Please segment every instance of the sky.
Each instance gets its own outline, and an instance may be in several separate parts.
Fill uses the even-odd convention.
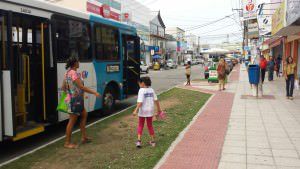
[[[214,44],[221,43],[229,40],[229,42],[242,42],[242,34],[240,20],[239,16],[238,11],[232,11],[232,9],[240,8],[239,0],[136,0],[142,3],[148,7],[153,11],[161,10],[161,15],[164,22],[167,27],[179,27],[189,31],[186,32],[187,35],[192,33],[200,37],[200,41],[203,45],[207,43]],[[194,28],[217,20],[229,15],[231,15],[231,18],[228,18],[211,25],[202,27],[198,29]],[[229,34],[229,39],[227,39],[227,34]]]

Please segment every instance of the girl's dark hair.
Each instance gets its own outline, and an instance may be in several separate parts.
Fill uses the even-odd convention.
[[[78,57],[72,56],[68,58],[66,64],[65,68],[68,69],[72,67],[79,61]]]
[[[140,83],[144,83],[145,85],[149,87],[150,85],[151,87],[151,82],[152,84],[150,77],[141,77],[139,80]]]
[[[291,64],[290,63],[289,59],[291,58],[293,63],[293,58],[290,56],[289,55],[286,59],[287,64]]]
[[[190,65],[191,65],[191,61],[188,61],[187,64]]]

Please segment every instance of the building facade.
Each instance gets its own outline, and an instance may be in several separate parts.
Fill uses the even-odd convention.
[[[196,56],[197,55],[198,47],[199,47],[198,44],[198,38],[197,36],[193,34],[188,34],[190,35],[186,35],[187,49],[186,48],[187,53],[192,54],[194,55],[192,56]]]
[[[184,62],[184,55],[186,52],[187,44],[185,35],[185,31],[182,29],[178,27],[170,27],[166,29],[166,33],[173,36],[176,39],[177,45],[176,49],[177,53],[178,62],[180,63]]]
[[[57,4],[58,5],[63,6],[67,8],[78,10],[78,11],[91,13],[93,14],[102,16],[102,17],[118,21],[122,20],[121,19],[121,0],[44,0],[46,1]]]
[[[150,51],[151,56],[150,60],[152,63],[153,59],[153,56],[156,55],[160,55],[161,59],[166,59],[166,42],[165,31],[166,27],[163,21],[159,11],[157,12],[152,12],[153,19],[150,22],[150,45],[148,50]]]
[[[143,5],[139,2],[135,0],[122,0],[122,7],[121,22],[126,23],[135,27],[140,38],[141,48],[141,60],[145,62],[146,64],[150,64],[151,60],[149,46],[151,46],[150,39],[150,22],[152,18],[151,11],[149,8]]]
[[[277,53],[281,54],[283,69],[284,69],[286,63],[285,61],[290,55],[294,60],[297,65],[297,76],[300,77],[300,1],[288,0],[282,0],[282,1],[277,8],[272,17],[272,37],[273,41],[270,42],[271,53],[275,58]]]

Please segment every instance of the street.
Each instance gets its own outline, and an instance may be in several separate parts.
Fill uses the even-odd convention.
[[[1,154],[0,155],[0,164],[25,153],[54,140],[64,135],[65,131],[66,122],[61,123],[54,126],[49,126],[45,132],[16,142],[6,142],[0,143]],[[149,74],[141,74],[141,76],[147,76],[151,77],[152,82],[152,86],[155,90],[158,93],[162,92],[170,88],[183,83],[186,80],[185,75],[185,69],[183,66],[179,66],[178,69],[173,69],[157,71],[150,71]],[[131,98],[117,103],[116,105],[114,113],[118,112],[130,106],[135,104],[137,98]],[[192,78],[200,78],[201,74],[203,77],[203,70],[201,65],[197,65],[192,67]],[[94,122],[104,117],[103,115],[99,115],[99,112],[92,112],[89,116],[88,123]],[[196,72],[200,72],[200,73],[196,75]]]

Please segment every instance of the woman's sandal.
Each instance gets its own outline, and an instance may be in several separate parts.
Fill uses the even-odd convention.
[[[77,149],[78,147],[78,145],[74,144],[70,144],[72,143],[68,144],[64,144],[64,148],[71,149]]]
[[[91,143],[92,141],[92,139],[87,137],[85,138],[82,140],[81,139],[81,144]]]

